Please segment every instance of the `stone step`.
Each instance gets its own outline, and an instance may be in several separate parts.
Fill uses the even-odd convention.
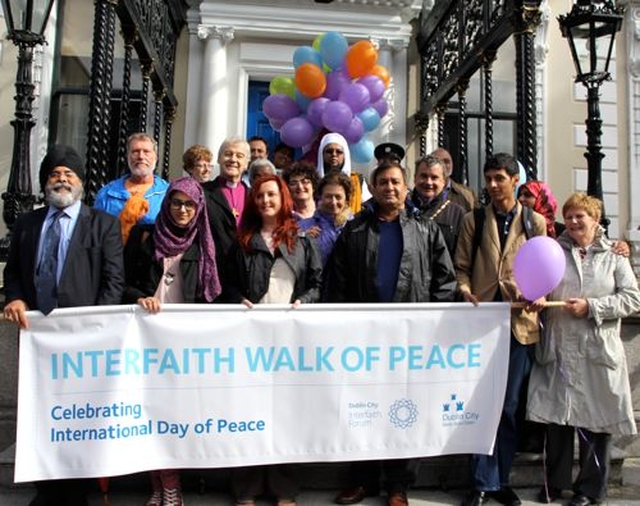
[[[419,488],[435,488],[443,490],[469,488],[469,458],[465,455],[454,455],[427,458],[422,459],[418,478],[415,486]],[[348,482],[348,463],[313,463],[300,465],[300,474],[302,489],[317,490],[339,489]],[[514,487],[539,487],[544,483],[542,455],[531,453],[518,453],[512,471],[511,482]],[[200,469],[198,470],[184,470],[182,474],[185,487],[194,491],[222,491],[228,489],[230,469]],[[630,459],[626,462],[622,451],[614,447],[612,451],[612,463],[610,477],[610,486],[617,486],[625,484],[640,486],[640,459]],[[0,487],[13,487],[13,467],[15,459],[15,445],[12,445],[0,454]],[[129,490],[143,489],[148,485],[145,473],[112,478],[113,486]]]

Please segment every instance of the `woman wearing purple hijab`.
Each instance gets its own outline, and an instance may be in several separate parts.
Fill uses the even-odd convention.
[[[214,245],[207,216],[207,211],[203,191],[199,183],[189,176],[171,182],[154,225],[134,227],[125,248],[125,271],[126,285],[124,303],[137,303],[150,313],[159,312],[163,303],[212,303],[220,293],[221,289],[216,266]],[[182,506],[183,502],[178,470],[150,471],[153,492],[144,506]]]

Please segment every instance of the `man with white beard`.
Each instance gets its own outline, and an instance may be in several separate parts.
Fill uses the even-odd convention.
[[[118,219],[105,213],[91,208],[82,203],[84,167],[81,159],[71,147],[54,146],[43,159],[40,169],[40,184],[46,199],[47,206],[20,216],[12,233],[9,256],[4,272],[6,295],[5,318],[25,329],[29,325],[26,310],[39,310],[47,315],[57,307],[69,307],[120,304],[124,286],[124,273],[120,229]],[[54,504],[62,506],[87,506],[87,480],[72,479],[40,481],[36,483],[37,494],[31,503],[35,506]]]

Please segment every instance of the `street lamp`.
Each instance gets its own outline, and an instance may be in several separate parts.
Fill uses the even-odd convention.
[[[11,165],[7,190],[1,195],[4,201],[3,218],[10,232],[20,214],[32,210],[35,198],[32,192],[30,154],[30,140],[31,130],[35,123],[32,116],[32,103],[34,99],[34,86],[32,76],[33,53],[35,46],[45,43],[44,31],[55,0],[1,0],[9,37],[18,48],[18,63],[15,86],[15,117],[11,122],[14,129],[14,139]],[[0,239],[0,259],[6,259],[9,245],[9,236]]]
[[[569,14],[559,16],[558,19],[563,37],[568,39],[577,74],[575,81],[583,84],[587,89],[588,114],[586,122],[587,144],[587,151],[584,155],[588,164],[588,177],[587,194],[595,197],[603,201],[602,180],[602,160],[604,156],[601,145],[602,123],[599,106],[599,89],[603,81],[610,79],[609,67],[614,45],[615,36],[621,27],[623,16],[623,8],[615,7],[612,0],[576,0]],[[607,229],[609,221],[605,216],[603,205],[601,224]]]

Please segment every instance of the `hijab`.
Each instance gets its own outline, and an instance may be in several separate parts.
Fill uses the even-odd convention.
[[[349,148],[347,141],[341,134],[335,133],[328,133],[322,137],[317,155],[317,170],[321,179],[325,174],[323,153],[324,149],[327,145],[332,143],[340,145],[343,149],[344,153],[344,163],[340,171],[350,177],[352,171],[351,166],[351,162]]]
[[[154,241],[154,259],[158,261],[184,253],[196,240],[199,246],[200,254],[198,261],[199,269],[199,286],[206,301],[211,302],[221,293],[221,287],[217,270],[215,255],[215,248],[208,220],[204,193],[200,184],[194,179],[190,177],[183,177],[172,182],[167,191],[155,224]],[[170,209],[172,196],[177,190],[190,197],[196,204],[196,210],[194,216],[186,226],[180,226],[174,222]]]
[[[524,187],[535,197],[535,202],[533,208],[534,211],[540,214],[545,218],[547,231],[547,235],[556,238],[555,227],[555,216],[557,209],[557,202],[551,191],[551,190],[547,183],[540,181],[533,180],[522,184],[518,190],[518,196]]]

